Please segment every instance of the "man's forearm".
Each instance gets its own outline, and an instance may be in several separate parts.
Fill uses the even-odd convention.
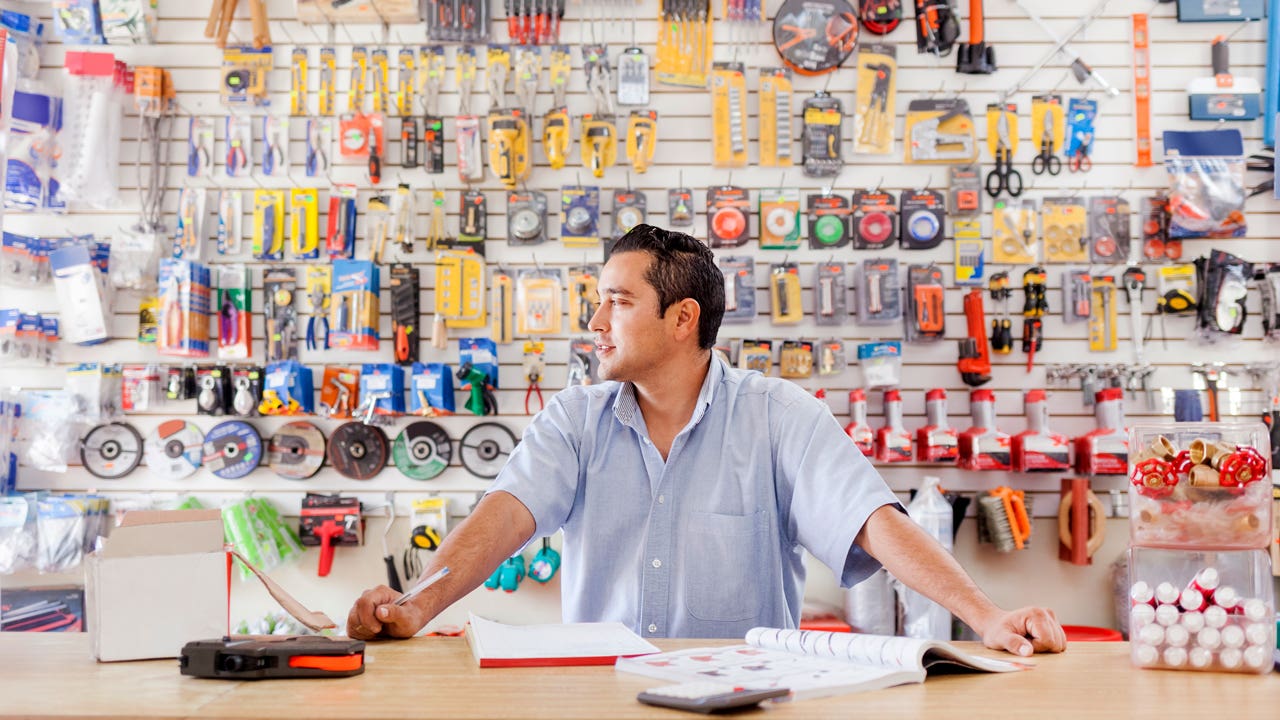
[[[892,506],[883,506],[871,514],[855,541],[900,581],[946,608],[980,634],[984,631],[988,623],[1003,613],[981,590],[950,553],[908,517]]]
[[[470,516],[446,537],[424,571],[423,578],[443,567],[450,567],[449,574],[411,602],[420,607],[428,618],[433,618],[483,583],[501,563],[513,554],[530,539],[535,529],[534,518],[518,499],[506,492],[496,492],[484,497]]]

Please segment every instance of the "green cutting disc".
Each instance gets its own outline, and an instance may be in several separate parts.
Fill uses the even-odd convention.
[[[417,480],[428,480],[437,476],[447,468],[452,457],[451,439],[445,430],[437,424],[429,421],[417,421],[408,425],[396,438],[393,444],[392,453],[394,464],[407,477]]]

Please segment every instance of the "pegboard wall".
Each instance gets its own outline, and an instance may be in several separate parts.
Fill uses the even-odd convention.
[[[666,191],[679,185],[694,189],[694,235],[706,239],[704,194],[709,187],[730,183],[752,189],[794,187],[804,195],[830,189],[845,196],[857,189],[946,189],[946,167],[903,164],[904,109],[912,98],[958,95],[978,114],[1053,48],[1050,38],[1011,0],[987,2],[986,39],[995,49],[1000,70],[991,75],[958,75],[952,59],[917,54],[910,20],[880,41],[896,46],[898,67],[894,149],[891,155],[859,155],[852,152],[853,121],[845,116],[844,170],[835,180],[805,177],[799,168],[760,168],[757,159],[759,69],[780,65],[770,37],[776,1],[768,2],[767,21],[745,30],[715,23],[716,60],[735,59],[747,65],[749,167],[731,170],[712,167],[710,95],[707,91],[653,84],[650,106],[659,116],[658,142],[652,166],[640,175],[621,162],[596,181],[583,166],[576,139],[566,168],[551,170],[539,146],[527,186],[556,198],[562,185],[598,185],[603,193],[601,228],[610,227],[608,195],[626,186],[647,195],[650,223],[667,227]],[[1162,130],[1213,128],[1187,119],[1187,83],[1211,73],[1209,40],[1238,29],[1234,24],[1179,24],[1170,5],[1134,0],[1113,0],[1072,46],[1121,93],[1113,99],[1071,79],[1064,56],[1054,59],[1009,100],[1018,104],[1023,135],[1014,162],[1026,181],[1025,197],[1119,194],[1138,209],[1142,198],[1167,186],[1159,141]],[[937,386],[949,390],[949,424],[968,428],[968,392],[956,369],[956,340],[964,336],[963,290],[953,285],[953,243],[924,251],[768,250],[758,248],[759,219],[752,214],[749,244],[716,254],[755,256],[758,318],[721,328],[721,343],[743,338],[843,340],[851,361],[838,374],[796,381],[808,390],[824,389],[834,415],[848,422],[848,392],[864,383],[853,352],[859,342],[902,339],[902,326],[860,326],[852,309],[842,325],[819,328],[813,317],[813,285],[818,265],[834,257],[850,266],[878,255],[907,264],[937,263],[946,277],[946,341],[930,344],[903,343],[902,394],[907,428],[924,425],[924,391]],[[172,228],[182,183],[240,189],[320,187],[323,210],[331,180],[359,185],[361,211],[373,191],[363,165],[336,163],[329,178],[304,177],[305,123],[291,123],[287,177],[264,177],[257,166],[261,138],[255,137],[255,171],[250,177],[226,178],[219,89],[221,53],[203,34],[208,4],[160,1],[157,45],[108,48],[131,65],[158,65],[171,71],[180,112],[170,139],[164,215]],[[76,466],[61,475],[22,469],[20,489],[95,490],[126,495],[191,493],[214,504],[249,492],[273,498],[292,515],[305,491],[357,494],[371,507],[385,505],[389,492],[403,513],[413,498],[443,492],[459,516],[489,483],[470,474],[458,462],[429,482],[412,481],[390,466],[369,481],[348,480],[327,467],[304,483],[282,479],[264,467],[237,482],[219,479],[205,469],[179,482],[162,482],[142,467],[121,480],[102,482]],[[1118,350],[1090,354],[1084,325],[1063,323],[1061,265],[1049,265],[1044,347],[1029,372],[1022,352],[992,356],[998,427],[1014,433],[1024,429],[1022,391],[1046,386],[1045,363],[1133,363],[1126,304],[1121,299]],[[423,25],[304,25],[288,0],[268,0],[275,51],[269,82],[273,113],[287,112],[291,49],[302,45],[314,56],[330,37],[337,49],[339,91],[346,87],[353,45],[386,46],[391,50],[426,43]],[[659,30],[657,0],[569,0],[559,39],[574,48],[567,103],[574,118],[591,109],[578,46],[596,36],[614,56],[633,41],[652,55]],[[1032,174],[1029,98],[1048,91],[1100,101],[1091,173]],[[1235,366],[1276,357],[1253,316],[1242,339],[1228,350],[1190,343],[1191,318],[1169,318],[1146,346],[1153,388],[1191,388],[1190,362],[1224,360]],[[139,152],[140,123],[132,111],[123,123],[120,207],[104,211],[73,208],[64,215],[6,213],[3,228],[35,237],[89,233],[108,238],[138,216],[140,176],[131,159]],[[32,388],[61,388],[67,365],[88,361],[180,364],[137,342],[139,294],[122,291],[115,296],[111,341],[93,347],[61,346],[61,368],[5,368],[5,384]],[[477,187],[488,196],[486,263],[513,268],[560,268],[602,261],[601,248],[570,249],[554,238],[539,246],[508,245],[505,191],[490,173]],[[948,491],[973,492],[1010,484],[1037,496],[1036,515],[1056,514],[1059,476],[963,472],[954,468],[907,463],[880,467],[890,486],[904,496],[926,474],[939,475]],[[382,193],[405,181],[417,192],[417,232],[426,233],[431,189],[446,191],[449,233],[457,232],[459,192],[452,122],[446,122],[446,173],[400,168],[399,120],[389,119]],[[1155,167],[1135,168],[1130,30],[1131,13],[1150,13]],[[1247,238],[1183,243],[1186,260],[1220,248],[1252,261],[1280,261],[1280,204],[1262,196],[1249,201]],[[527,424],[521,342],[499,345],[498,420],[519,434]],[[798,263],[806,315],[798,326],[770,323],[767,265],[785,260]],[[300,351],[300,359],[320,377],[324,365],[392,361],[387,275],[384,268],[378,352]],[[217,128],[214,176],[206,181],[186,178],[186,124],[189,116],[211,117]],[[1077,437],[1095,426],[1077,384],[1049,389],[1053,429]],[[1236,76],[1263,78],[1266,24],[1251,23],[1232,37],[1231,62]],[[830,76],[794,76],[797,99],[826,88],[852,113],[856,79],[852,60]],[[262,353],[263,262],[252,259],[245,241],[243,256],[206,254],[212,264],[245,262],[252,271],[254,357]],[[389,250],[390,259],[421,267],[423,326],[429,328],[435,303],[433,257],[419,242],[411,255]],[[569,343],[577,334],[545,336],[547,366],[542,386],[548,396],[566,383]],[[1229,375],[1224,408],[1241,419],[1257,416],[1263,399],[1247,376]],[[207,431],[221,419],[197,416],[192,400],[126,418],[144,435],[165,419],[185,416]],[[58,309],[52,288],[2,288],[3,305],[52,313]],[[1032,0],[1031,4],[1059,34],[1071,29],[1086,4]],[[1168,409],[1129,394],[1124,407],[1129,421],[1171,419]],[[66,48],[54,40],[42,52],[41,77],[57,87]],[[441,115],[456,115],[455,47],[449,46]],[[464,412],[437,420],[455,440],[480,420]],[[422,338],[421,360],[457,365],[458,346],[435,350]],[[551,100],[544,77],[533,114],[536,138]],[[1261,148],[1261,123],[1239,123],[1248,152]],[[508,40],[501,3],[494,1],[493,42]],[[1034,548],[1039,563],[1053,563],[1055,541],[1049,536]],[[882,425],[882,392],[869,392],[871,425]],[[251,421],[266,438],[288,418],[255,418]],[[253,35],[246,15],[232,26],[232,41]],[[1149,280],[1143,327],[1155,316],[1154,286]],[[1014,305],[1021,301],[1021,266],[1006,266],[1015,282]],[[981,161],[989,168],[983,120],[978,118]],[[1123,478],[1095,481],[1097,490],[1121,489]],[[473,108],[489,107],[479,80]],[[308,417],[329,434],[340,422]],[[361,226],[355,257],[369,257]],[[1083,619],[1100,621],[1105,597]],[[365,549],[358,562],[375,564],[374,551]],[[990,253],[990,216],[982,219]],[[317,108],[314,71],[309,106]],[[1123,266],[1092,268],[1120,275]],[[1250,312],[1259,309],[1256,293],[1250,293]],[[355,587],[332,590],[348,598]],[[387,430],[392,438],[407,419]]]

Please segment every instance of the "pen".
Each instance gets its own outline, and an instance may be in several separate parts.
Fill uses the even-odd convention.
[[[444,577],[450,572],[448,567],[442,567],[439,571],[424,579],[411,588],[400,597],[393,602],[393,605],[399,606],[403,605],[418,595],[423,591]]]

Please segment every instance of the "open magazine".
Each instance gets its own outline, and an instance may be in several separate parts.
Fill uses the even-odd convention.
[[[1031,666],[970,655],[945,642],[891,636],[764,628],[753,628],[745,636],[746,645],[712,648],[698,648],[620,659],[615,663],[618,670],[676,682],[720,682],[748,688],[789,688],[791,694],[777,700],[798,700],[880,689],[903,684],[923,682],[929,673],[978,671],[985,672],[1008,672],[1027,669]]]

